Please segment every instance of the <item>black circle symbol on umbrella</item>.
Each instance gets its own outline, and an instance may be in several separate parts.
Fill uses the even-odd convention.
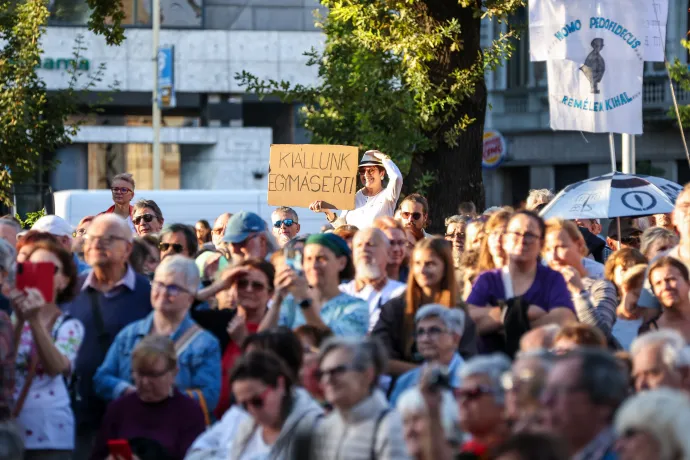
[[[642,191],[631,191],[623,194],[621,200],[624,206],[635,211],[646,211],[651,209],[657,205],[657,199],[653,195],[648,192]]]

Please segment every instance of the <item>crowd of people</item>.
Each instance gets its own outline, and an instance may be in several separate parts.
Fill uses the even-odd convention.
[[[222,459],[245,460],[330,459],[690,460],[690,373],[690,184],[679,194],[672,215],[628,218],[604,232],[599,219],[545,221],[537,214],[554,196],[549,190],[532,190],[523,208],[500,207],[478,213],[472,203],[460,203],[458,214],[446,218],[444,235],[428,234],[429,201],[418,193],[400,197],[403,176],[393,162],[380,151],[365,152],[358,171],[363,187],[357,193],[355,210],[337,215],[318,201],[309,208],[326,215],[321,233],[302,235],[297,212],[288,206],[275,209],[268,223],[252,212],[230,209],[212,223],[200,219],[194,227],[165,220],[164,211],[151,199],[134,200],[135,179],[127,173],[112,179],[113,206],[97,216],[85,216],[75,229],[57,215],[43,216],[28,230],[8,215],[0,221],[0,459],[42,459],[113,460],[132,459]],[[32,267],[50,265],[51,282],[19,286]]]

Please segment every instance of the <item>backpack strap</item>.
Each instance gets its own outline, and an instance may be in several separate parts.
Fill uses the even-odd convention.
[[[192,324],[174,343],[176,355],[178,359],[187,348],[203,331],[201,327],[196,324]]]
[[[371,460],[376,460],[377,458],[376,450],[376,446],[378,438],[378,432],[381,424],[386,415],[391,412],[391,408],[387,407],[378,414],[374,427],[371,450]]]

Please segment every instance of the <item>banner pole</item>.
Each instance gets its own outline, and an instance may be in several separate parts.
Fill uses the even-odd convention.
[[[612,172],[616,172],[616,159],[615,144],[614,135],[613,133],[609,133],[609,141],[611,160],[612,168]]]

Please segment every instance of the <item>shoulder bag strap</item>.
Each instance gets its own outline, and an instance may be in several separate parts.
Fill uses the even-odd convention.
[[[378,432],[381,424],[383,420],[386,416],[391,410],[390,408],[385,408],[387,409],[382,410],[377,417],[374,427],[371,450],[371,460],[376,460],[377,458],[376,450],[376,446],[378,438]]]
[[[175,339],[174,345],[177,357],[179,358],[181,355],[193,341],[195,338],[203,332],[202,328],[196,324],[192,324],[176,341]]]
[[[97,339],[103,355],[107,354],[110,344],[110,339],[109,335],[105,329],[105,326],[101,310],[99,298],[99,292],[96,290],[91,288],[87,288],[90,301],[90,305],[94,322],[95,330],[97,334]]]
[[[35,347],[35,344],[32,344],[27,376],[15,404],[12,414],[14,419],[18,417],[22,410],[34,379],[36,375],[39,358],[38,353]],[[57,313],[52,319],[47,326],[48,332],[52,335],[52,330],[56,322],[62,314]]]

